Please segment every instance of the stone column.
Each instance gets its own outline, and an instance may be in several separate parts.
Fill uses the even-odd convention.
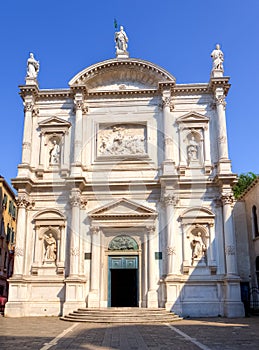
[[[153,226],[147,226],[148,238],[148,284],[147,303],[147,307],[150,308],[157,308],[158,306],[158,301],[157,290],[158,286],[157,275],[157,262],[155,259],[155,239],[154,235],[155,231],[155,227]]]
[[[222,87],[215,89],[216,110],[217,110],[218,132],[218,142],[219,160],[228,160],[228,148],[227,137],[226,122],[225,109],[226,105],[224,91]]]
[[[24,131],[23,135],[22,154],[22,164],[30,164],[31,160],[31,149],[32,129],[32,115],[33,111],[34,101],[32,96],[28,96],[25,98],[24,105]]]
[[[175,260],[176,250],[174,233],[173,228],[174,230],[174,207],[176,204],[176,197],[172,194],[165,194],[164,196],[164,200],[166,211],[166,221],[167,227],[166,225],[167,241],[167,275],[177,274],[176,273],[176,258]]]
[[[226,269],[227,275],[237,275],[237,270],[236,251],[236,247],[232,217],[232,209],[233,197],[232,193],[228,192],[222,194],[221,198],[223,205],[223,211],[224,233],[225,252],[226,260]]]
[[[171,94],[170,90],[164,90],[163,93],[162,102],[163,100],[163,124],[164,140],[165,146],[164,144],[165,154],[165,161],[173,161],[173,142],[172,133],[171,135],[172,130],[171,123],[172,123],[171,118],[171,111],[172,107]]]
[[[225,252],[226,266],[226,275],[224,281],[224,316],[229,317],[244,317],[244,306],[241,300],[240,283],[240,278],[237,273],[236,247],[233,224],[232,219],[232,210],[233,196],[230,190],[229,190],[222,193],[221,199],[223,204],[223,211],[224,233]]]
[[[82,118],[82,110],[84,105],[83,100],[83,94],[79,92],[75,94],[75,98],[74,101],[76,112],[75,123],[74,144],[73,165],[74,166],[76,166],[81,165],[82,159],[82,133],[83,129]]]
[[[13,278],[15,277],[22,276],[24,272],[24,268],[25,248],[26,230],[27,226],[27,215],[26,211],[29,204],[29,203],[25,195],[19,195],[16,202],[17,202],[18,211],[17,216],[17,229],[15,247],[15,254],[14,263],[13,274]]]
[[[79,245],[80,223],[80,194],[78,190],[72,190],[71,193],[70,200],[72,208],[71,219],[70,240],[70,277],[78,276],[79,266]]]
[[[88,300],[88,307],[93,307],[93,308],[101,306],[100,305],[99,295],[100,273],[100,238],[101,232],[99,227],[92,226],[91,229],[92,236],[91,265],[90,287],[90,290]]]

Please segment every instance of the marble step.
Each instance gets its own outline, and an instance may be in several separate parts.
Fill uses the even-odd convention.
[[[61,318],[63,321],[78,322],[101,323],[168,323],[181,320],[180,316],[173,314],[175,313],[168,312],[164,309],[158,309],[120,308],[94,309],[81,308]]]

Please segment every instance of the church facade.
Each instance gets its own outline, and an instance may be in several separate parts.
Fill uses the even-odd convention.
[[[15,251],[14,274],[9,283],[9,297],[5,312],[8,317],[64,315],[80,307],[98,308],[116,307],[165,308],[184,316],[243,316],[244,312],[240,296],[240,279],[238,274],[235,235],[232,222],[232,185],[236,177],[232,172],[228,152],[225,113],[225,98],[230,87],[229,80],[223,73],[221,50],[218,46],[212,53],[213,66],[209,83],[177,84],[175,77],[155,64],[141,59],[129,58],[123,28],[116,38],[117,57],[87,67],[70,80],[68,89],[40,89],[37,80],[39,66],[32,54],[28,62],[27,83],[19,88],[24,104],[24,130],[21,163],[18,167],[18,175],[12,182],[18,192],[17,234]]]

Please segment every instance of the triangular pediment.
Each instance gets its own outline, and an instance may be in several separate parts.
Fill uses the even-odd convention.
[[[142,205],[136,202],[123,198],[118,200],[98,208],[93,210],[89,214],[90,217],[95,218],[100,217],[104,218],[119,217],[130,217],[149,218],[157,216],[157,215],[156,211],[152,209]]]
[[[62,126],[66,128],[69,128],[71,125],[71,123],[64,120],[58,117],[54,116],[47,119],[40,123],[39,124],[40,127],[43,128],[41,127],[58,126],[58,127]]]
[[[209,118],[199,113],[195,112],[192,111],[178,118],[177,119],[177,123],[198,123],[196,122],[203,123],[208,123],[209,119]]]

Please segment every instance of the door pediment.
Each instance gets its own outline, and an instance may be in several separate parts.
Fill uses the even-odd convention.
[[[100,219],[104,220],[115,219],[127,219],[131,218],[138,219],[153,219],[157,216],[157,212],[154,210],[138,203],[124,198],[118,200],[98,208],[90,212],[89,215],[92,219]]]

